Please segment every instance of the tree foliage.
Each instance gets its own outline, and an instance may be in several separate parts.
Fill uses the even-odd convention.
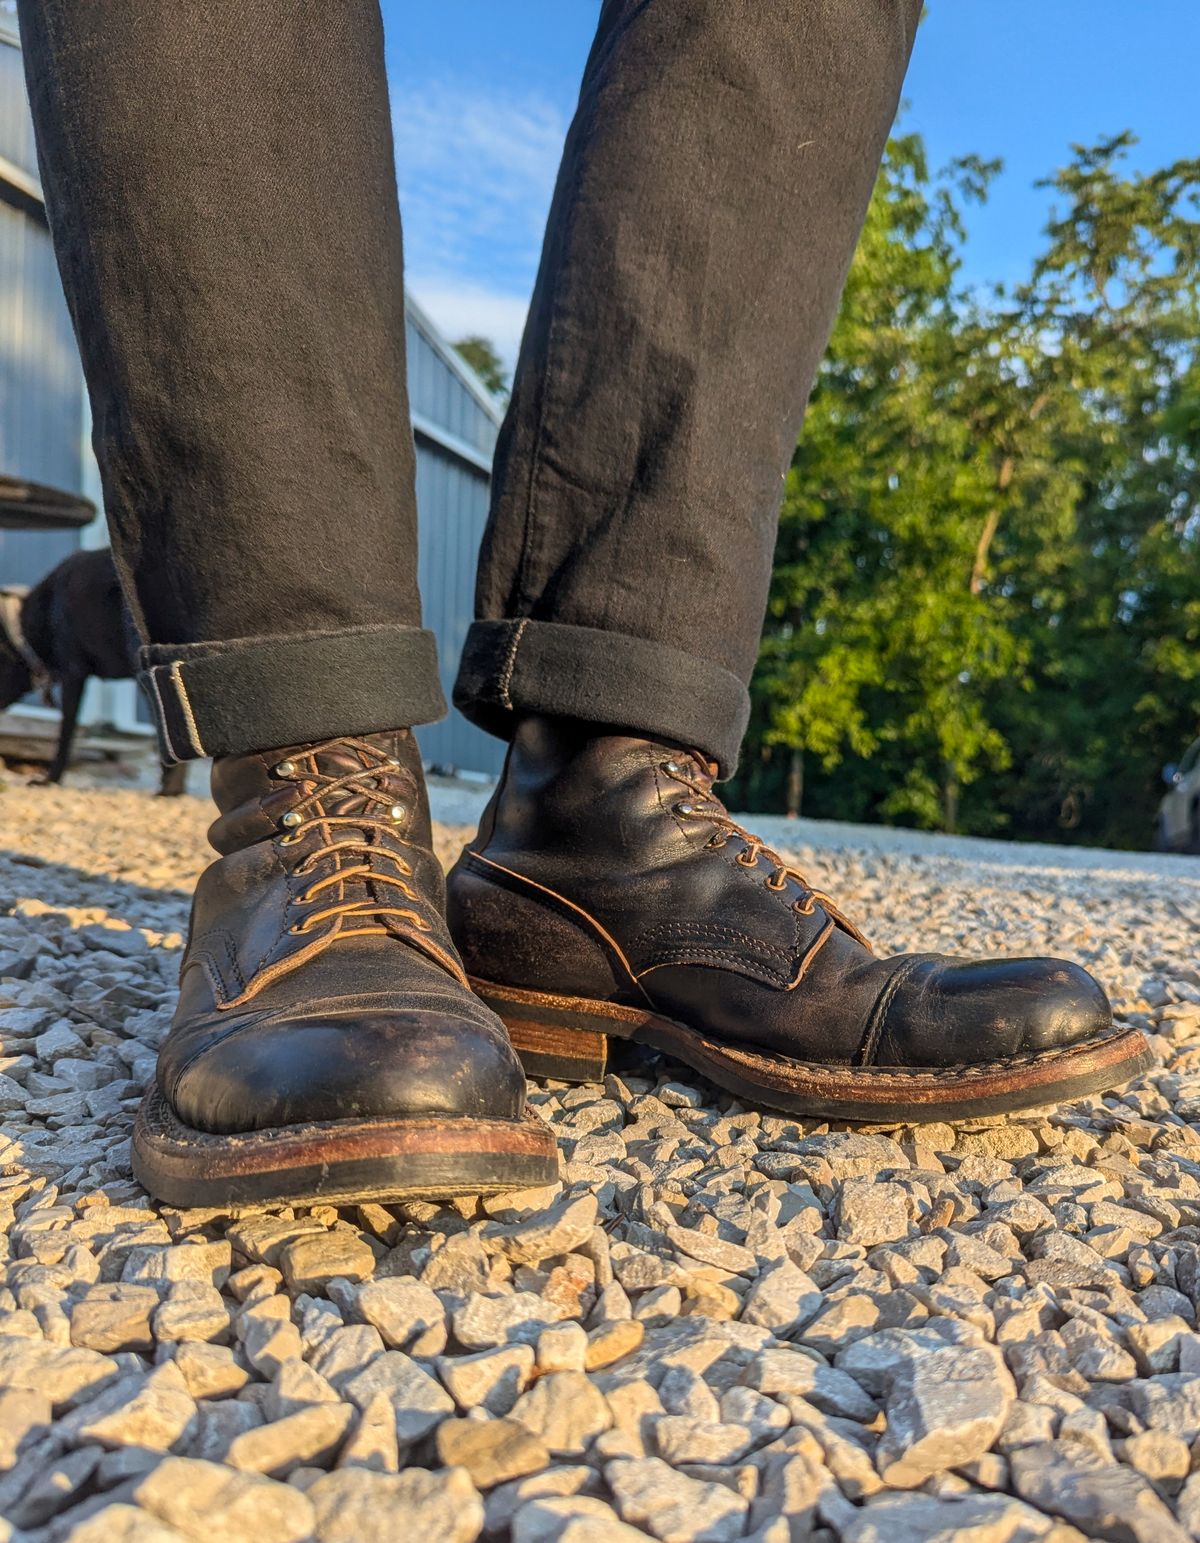
[[[1009,290],[967,293],[959,279],[966,215],[999,169],[971,157],[931,177],[918,136],[892,140],[785,488],[776,563],[738,798],[754,808],[795,805],[803,767],[804,813],[1046,839],[1144,846],[1152,832],[1161,768],[1200,731],[1200,523],[1196,450],[1200,428],[1200,161],[1184,161],[1147,175],[1126,170],[1130,135],[1082,148],[1049,182],[1057,204],[1027,281]]]
[[[507,398],[509,388],[509,378],[500,356],[491,340],[479,335],[472,335],[459,340],[452,345],[459,354],[471,367],[489,391],[498,396]]]

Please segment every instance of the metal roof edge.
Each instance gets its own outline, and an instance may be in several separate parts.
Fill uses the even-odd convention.
[[[13,204],[42,223],[46,222],[45,202],[40,182],[33,176],[0,154],[0,200]]]
[[[405,296],[406,311],[426,336],[434,350],[489,416],[495,425],[499,426],[503,418],[503,408],[478,375],[445,338],[422,307],[406,289]]]
[[[492,470],[492,457],[473,445],[446,430],[421,413],[410,410],[411,425],[415,437],[426,439],[452,456],[488,476]]]

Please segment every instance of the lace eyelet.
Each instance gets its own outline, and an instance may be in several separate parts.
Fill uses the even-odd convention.
[[[749,868],[756,868],[758,864],[758,859],[757,854],[750,855],[747,850],[744,850],[737,855],[736,861],[742,866]]]
[[[296,936],[306,934],[310,930],[304,922],[291,925],[288,929],[289,934]]]
[[[792,908],[797,914],[805,916],[810,916],[814,913],[815,907],[815,903],[810,900],[798,900],[793,904]]]
[[[774,875],[765,879],[765,887],[777,893],[786,889],[787,881],[784,879],[777,881]]]
[[[301,832],[278,837],[278,844],[281,846],[288,846],[296,844],[303,839]]]

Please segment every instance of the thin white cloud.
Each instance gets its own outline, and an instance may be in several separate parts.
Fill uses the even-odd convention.
[[[470,281],[457,281],[442,275],[409,272],[408,287],[443,334],[453,341],[468,336],[484,336],[492,341],[511,375],[515,364],[528,307],[528,296],[508,294]]]
[[[464,281],[485,288],[497,284],[514,294],[530,290],[567,125],[559,108],[536,95],[507,95],[473,89],[460,82],[441,82],[411,93],[398,85],[393,108],[397,166],[410,266],[414,273]]]

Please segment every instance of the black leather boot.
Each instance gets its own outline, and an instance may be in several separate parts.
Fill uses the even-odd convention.
[[[1079,966],[1047,957],[971,962],[928,953],[880,959],[830,897],[732,820],[712,790],[714,769],[697,754],[556,720],[531,718],[519,725],[498,792],[449,879],[449,923],[476,991],[503,1019],[530,1072],[582,1080],[602,1073],[608,1038],[636,1040],[670,1053],[744,1099],[796,1113],[882,1122],[986,1115],[1070,1098],[1122,1083],[1151,1062],[1145,1038],[1136,1030],[1116,1031],[1103,989]]]
[[[407,729],[391,733],[226,758],[213,765],[213,793],[220,812],[209,839],[221,856],[202,875],[196,892],[175,1020],[159,1056],[157,1086],[148,1094],[135,1130],[133,1156],[137,1177],[157,1198],[185,1207],[286,1200],[431,1199],[552,1183],[558,1169],[552,1134],[525,1109],[525,1077],[500,1020],[472,994],[444,920],[444,877],[432,849],[429,813],[418,749]]]

